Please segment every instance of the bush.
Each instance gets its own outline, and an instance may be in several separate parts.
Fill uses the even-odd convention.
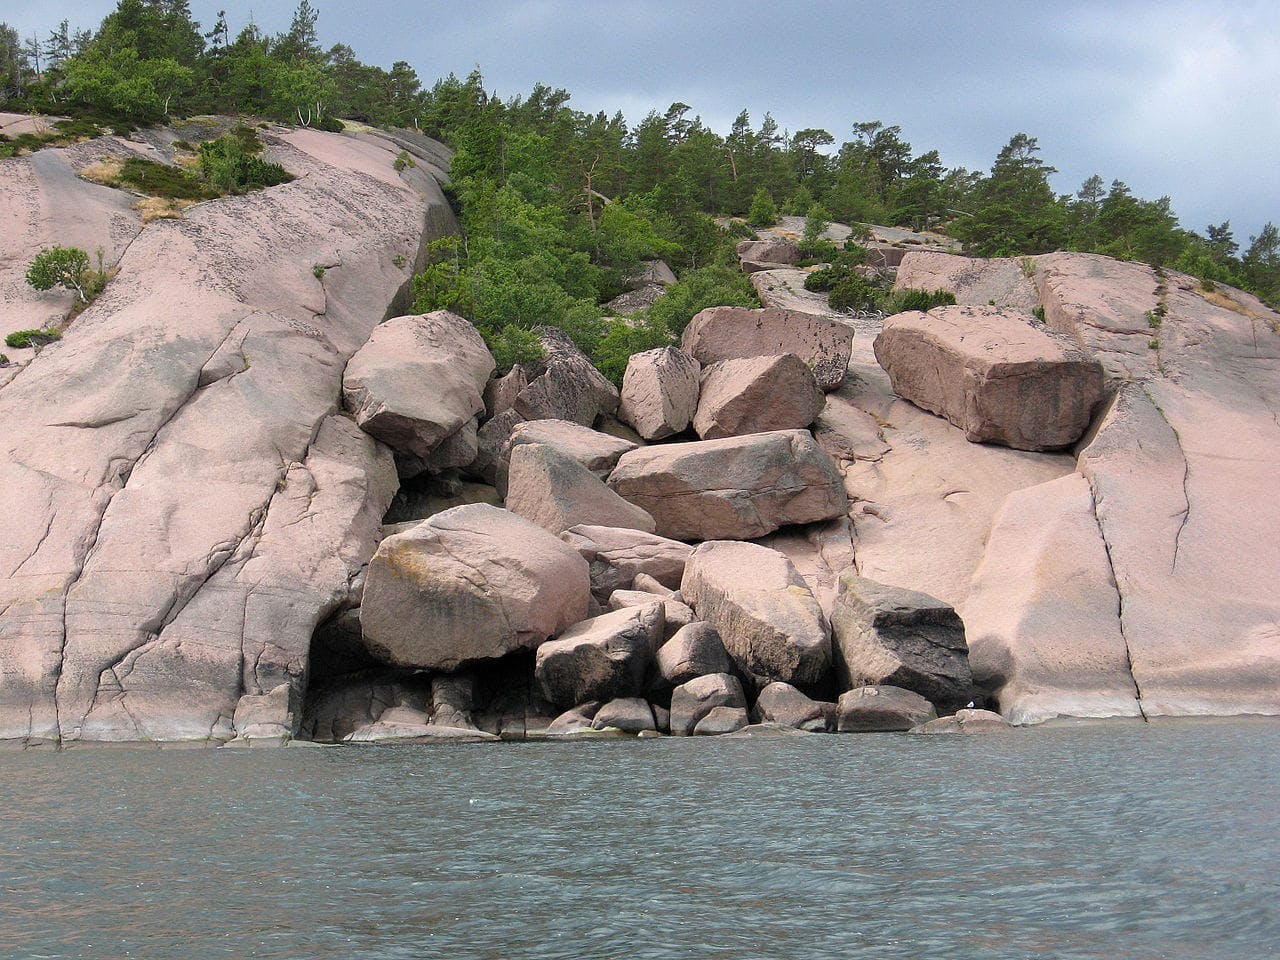
[[[411,155],[405,150],[401,150],[397,155],[394,161],[393,166],[398,172],[410,168],[416,167],[416,164]]]
[[[805,227],[803,233],[803,240],[807,242],[815,242],[822,238],[830,225],[831,218],[827,210],[820,204],[814,203],[807,212]]]
[[[812,240],[803,240],[797,245],[800,257],[799,263],[802,267],[821,262],[831,263],[836,260],[840,252],[839,248],[829,240],[823,239]]]
[[[5,345],[14,348],[25,348],[45,345],[61,340],[61,334],[56,331],[48,330],[21,330],[8,334],[5,339]]]
[[[345,128],[345,124],[341,121],[332,117],[325,117],[312,123],[313,128],[326,132],[339,133],[343,132]]]
[[[955,295],[948,291],[940,291],[932,292],[916,289],[906,289],[896,293],[890,297],[885,309],[893,313],[912,311],[926,312],[935,307],[947,305],[954,305],[956,301]]]
[[[876,284],[857,274],[850,274],[844,278],[830,291],[830,305],[832,309],[841,312],[853,310],[862,311],[874,311],[880,308],[882,292]]]
[[[261,151],[262,145],[252,128],[242,126],[216,139],[202,143],[199,148],[201,168],[207,181],[224,194],[237,194],[285,183],[295,179],[282,166],[262,160],[256,154]]]
[[[750,225],[757,228],[773,226],[777,222],[778,216],[777,208],[770,194],[762,187],[755,194],[752,199],[747,218]]]
[[[89,271],[89,258],[86,252],[75,247],[67,248],[55,246],[40,251],[32,261],[26,274],[26,280],[35,289],[45,291],[61,286],[74,292],[80,301],[87,301],[86,284],[86,275]],[[19,331],[28,334],[34,331]],[[9,346],[19,346],[10,342]]]
[[[722,305],[748,307],[759,307],[759,301],[747,277],[738,270],[726,265],[717,264],[689,271],[648,309],[646,320],[654,324],[661,324],[673,338],[680,335],[694,315],[709,307]]]
[[[210,199],[218,195],[204,183],[185,169],[137,157],[129,157],[123,161],[118,179],[149,195],[171,199],[196,201]]]

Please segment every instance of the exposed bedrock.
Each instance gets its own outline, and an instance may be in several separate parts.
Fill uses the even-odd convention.
[[[0,507],[7,533],[0,541],[0,740],[154,740],[230,738],[241,697],[257,698],[241,714],[257,731],[295,732],[312,631],[330,612],[351,601],[352,585],[377,543],[379,518],[396,490],[389,455],[336,413],[344,365],[383,318],[407,280],[422,241],[454,225],[446,200],[430,176],[396,174],[392,144],[301,130],[265,136],[269,154],[298,176],[291,184],[193,206],[181,219],[150,223],[121,254],[119,275],[65,336],[0,390]],[[46,162],[59,151],[4,162],[5,171]]]

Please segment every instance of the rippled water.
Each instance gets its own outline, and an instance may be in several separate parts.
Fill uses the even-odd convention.
[[[1105,726],[1033,730],[995,737],[833,736],[744,741],[684,740],[243,751],[80,751],[0,754],[0,957],[340,958],[984,958],[1226,958],[1246,960],[1280,956],[1280,724],[1260,722]]]

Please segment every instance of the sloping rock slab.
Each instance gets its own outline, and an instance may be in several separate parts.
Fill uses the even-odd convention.
[[[508,438],[502,447],[496,478],[497,489],[505,494],[511,454],[514,449],[523,444],[536,443],[545,445],[576,461],[603,480],[608,477],[621,455],[637,447],[635,443],[570,421],[555,419],[515,422]]]
[[[1051,450],[1069,446],[1082,436],[1103,393],[1102,366],[1065,340],[1035,327],[1028,316],[998,308],[952,306],[888,317],[875,343],[876,358],[889,374],[895,391],[907,400],[942,416],[965,431],[966,438],[975,442],[994,442],[1022,450]]]
[[[682,338],[682,350],[705,365],[724,360],[793,353],[810,366],[822,390],[835,389],[844,378],[849,361],[854,333],[852,328],[828,316],[769,308],[712,307],[700,312],[691,320]]]
[[[622,497],[646,510],[656,521],[658,534],[680,540],[745,539],[763,536],[782,526],[831,519],[846,514],[847,506],[842,479],[834,464],[805,430],[791,430],[714,440],[669,444],[638,449],[623,455],[608,482]]]
[[[896,291],[912,289],[934,292],[945,291],[954,294],[957,304],[982,306],[989,305],[1030,313],[1040,305],[1039,293],[1034,280],[1034,258],[1005,258],[981,259],[936,252],[911,251],[905,254],[897,269],[894,287]]]

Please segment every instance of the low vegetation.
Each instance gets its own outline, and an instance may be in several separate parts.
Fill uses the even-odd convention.
[[[22,330],[8,334],[5,338],[5,345],[14,348],[27,348],[45,345],[61,340],[61,333],[51,330]]]

